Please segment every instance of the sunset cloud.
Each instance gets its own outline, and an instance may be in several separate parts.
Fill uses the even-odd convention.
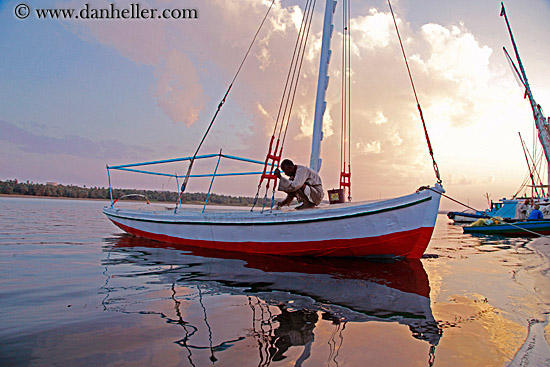
[[[136,155],[143,157],[152,150],[143,147],[121,144],[113,140],[107,141],[95,141],[78,136],[72,135],[67,135],[63,137],[53,137],[32,132],[6,121],[0,120],[0,140],[17,146],[21,151],[29,153],[60,155],[65,154],[84,158],[135,159]]]
[[[163,63],[157,70],[157,87],[155,94],[159,107],[175,122],[182,122],[189,126],[198,120],[199,114],[204,106],[204,92],[199,80],[198,72],[192,62],[182,53],[174,50],[167,54]]]
[[[373,8],[369,11],[369,15],[354,18],[351,22],[351,31],[354,37],[353,42],[355,51],[360,54],[362,50],[368,49],[383,48],[387,47],[395,38],[395,33],[394,26],[391,14],[383,12],[379,12],[377,9]]]
[[[376,114],[375,119],[374,117],[373,122],[377,125],[381,125],[387,123],[388,121],[387,117],[386,117],[382,111],[377,111]]]
[[[152,88],[158,105],[172,121],[190,126],[201,119],[208,119],[246,50],[271,1],[242,1],[237,5],[219,0],[196,3],[201,15],[200,22],[153,22],[146,24],[132,24],[132,33],[127,30],[128,24],[113,22],[107,24],[87,22],[83,27],[88,34],[136,62],[153,66],[156,83]],[[361,161],[360,171],[371,172],[377,169],[392,170],[424,163],[429,173],[430,159],[426,154],[425,140],[397,40],[392,18],[388,9],[370,8],[366,14],[352,18],[353,129],[352,144],[358,148],[352,154],[358,158],[367,154],[371,159]],[[398,15],[397,19],[430,132],[436,147],[447,139],[444,133],[457,126],[475,124],[483,114],[480,102],[491,98],[489,92],[494,75],[489,65],[492,50],[479,42],[463,23],[449,26],[429,22],[415,30]],[[304,11],[296,6],[284,7],[281,2],[276,2],[228,99],[228,105],[238,107],[246,116],[247,123],[236,123],[251,130],[238,132],[244,144],[238,147],[240,151],[266,152],[266,136],[271,133],[280,102],[296,37]],[[319,11],[310,35],[289,127],[290,141],[284,151],[299,160],[307,161],[312,127],[321,35]],[[327,109],[324,117],[323,172],[332,171],[338,162],[341,101],[339,45],[343,32],[336,28],[333,35],[333,55],[330,67],[330,83],[327,92]],[[219,125],[228,119],[242,119],[242,117],[221,115]],[[150,1],[149,6],[158,7],[165,3]],[[243,14],[247,15],[248,22],[241,22]]]
[[[1,20],[17,31],[4,42],[14,49],[3,60],[2,120],[6,131],[1,137],[12,157],[46,154],[88,156],[102,161],[128,157],[132,161],[192,154],[222,100],[272,0],[209,1],[187,0],[184,7],[199,9],[198,20],[71,20],[14,22],[12,13],[5,11]],[[434,153],[447,190],[463,194],[463,185],[474,191],[486,190],[483,185],[513,188],[524,178],[524,160],[516,131],[531,139],[532,114],[500,50],[510,46],[505,24],[498,16],[498,3],[492,14],[487,13],[489,6],[471,1],[471,10],[462,4],[434,2],[435,13],[420,11],[408,3],[396,2],[394,10]],[[351,156],[355,199],[403,194],[435,180],[433,168],[417,106],[387,3],[352,2],[351,87]],[[205,153],[222,151],[263,161],[281,103],[289,67],[304,9],[294,1],[276,0],[201,150]],[[292,111],[283,155],[299,163],[309,164],[324,3],[317,2]],[[323,130],[321,175],[327,187],[338,186],[342,108],[341,87],[341,3],[337,4]],[[538,102],[548,108],[547,50],[528,42],[532,24],[543,24],[547,4],[538,0],[529,0],[529,5],[510,9],[524,59]],[[244,179],[237,185],[220,181],[220,192],[255,193],[257,181]],[[141,6],[160,9],[180,6],[172,0],[143,0]],[[82,8],[81,0],[59,1],[54,6]],[[115,4],[120,8],[130,6],[132,0],[120,0]],[[109,6],[109,0],[98,0],[93,7]]]
[[[380,154],[382,150],[381,147],[381,143],[378,141],[371,141],[373,142],[365,143],[357,143],[356,145],[359,150],[364,154],[368,154],[371,153],[376,154]]]

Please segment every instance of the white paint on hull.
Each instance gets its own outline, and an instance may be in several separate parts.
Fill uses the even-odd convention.
[[[249,212],[238,211],[232,212],[210,212],[202,213],[194,211],[167,212],[126,210],[108,207],[103,210],[110,219],[125,226],[150,233],[192,240],[235,242],[287,242],[320,241],[332,239],[350,239],[374,237],[403,232],[423,228],[433,228],[439,207],[440,195],[430,190],[425,190],[402,197],[382,201],[339,204],[301,211]]]

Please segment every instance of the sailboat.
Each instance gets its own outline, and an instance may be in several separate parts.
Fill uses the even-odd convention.
[[[437,182],[434,186],[422,186],[416,191],[403,196],[384,200],[324,204],[309,210],[264,210],[265,200],[261,211],[206,209],[206,203],[202,210],[183,208],[177,204],[174,211],[134,210],[117,207],[111,193],[111,205],[104,208],[103,212],[115,225],[132,235],[171,243],[175,246],[193,246],[210,249],[258,254],[291,256],[372,257],[386,256],[418,259],[422,257],[429,243],[435,224],[443,189],[426,129],[424,124],[424,130],[436,172]],[[318,172],[321,164],[320,153],[323,117],[326,104],[325,93],[328,82],[328,68],[330,60],[330,45],[336,1],[327,0],[325,9],[312,145],[310,168]],[[276,154],[278,142],[274,143],[273,136],[265,162],[220,154],[196,156],[204,137],[193,157],[107,167],[109,183],[111,189],[110,170],[114,169],[145,173],[152,173],[135,168],[145,165],[170,162],[191,161],[182,188],[182,193],[190,176],[190,171],[195,159],[209,157],[226,158],[264,164],[259,187],[264,179],[275,187],[277,180],[272,170],[279,165],[281,153]],[[344,170],[341,175],[341,186],[348,187],[350,172]],[[417,97],[416,101],[424,123]],[[225,96],[215,115],[225,101]],[[216,176],[217,166],[211,178]]]
[[[548,185],[537,184],[533,178],[533,189],[542,189],[542,195],[535,198],[529,198],[533,205],[538,204],[545,215],[545,220],[523,221],[517,221],[513,223],[504,223],[488,225],[476,226],[473,225],[464,227],[464,233],[485,234],[495,234],[515,236],[531,236],[546,235],[550,234],[550,219],[548,221],[550,205],[550,199],[545,196],[544,188],[550,188],[550,132],[549,128],[550,118],[546,118],[543,113],[542,108],[534,99],[527,77],[506,13],[505,8],[502,2],[500,15],[504,17],[508,30],[517,62],[517,67],[504,47],[503,49],[517,76],[525,89],[525,97],[528,98],[533,114],[535,125],[548,167]],[[525,202],[527,198],[518,198],[509,200],[503,199],[496,209],[485,214],[494,217],[517,219],[516,208],[520,202]]]
[[[490,206],[487,210],[469,213],[459,212],[452,212],[448,213],[448,217],[455,222],[474,222],[481,218],[499,217],[508,220],[516,220],[521,219],[516,211],[518,204],[523,203],[527,200],[533,205],[538,204],[545,215],[545,218],[550,217],[550,202],[548,190],[550,187],[550,133],[549,126],[550,118],[546,118],[543,113],[542,108],[536,101],[533,96],[521,58],[507,17],[505,8],[502,2],[500,16],[504,17],[517,62],[517,66],[504,46],[503,49],[506,57],[512,67],[515,74],[525,91],[525,96],[529,101],[531,107],[536,128],[548,170],[548,180],[547,184],[543,184],[541,177],[536,168],[535,157],[531,157],[528,153],[520,133],[520,138],[529,170],[529,180],[532,185],[523,184],[522,187],[526,186],[530,186],[532,191],[531,197],[517,197],[522,188],[510,199],[504,198],[495,202],[491,201]],[[550,224],[546,224],[542,229],[546,231],[550,230]],[[521,231],[514,230],[508,232],[521,233]]]

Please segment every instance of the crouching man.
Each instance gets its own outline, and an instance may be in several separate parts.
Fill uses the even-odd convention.
[[[324,195],[321,178],[318,173],[305,166],[299,165],[295,165],[290,159],[285,159],[281,164],[281,169],[290,179],[284,178],[278,168],[274,171],[279,180],[278,190],[287,193],[286,199],[276,204],[278,209],[285,205],[289,205],[295,197],[302,204],[295,209],[308,209],[319,205]]]

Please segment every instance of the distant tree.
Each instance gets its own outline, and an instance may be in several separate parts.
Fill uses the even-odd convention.
[[[58,197],[100,199],[110,200],[110,190],[104,187],[100,188],[96,187],[81,187],[73,185],[46,185],[33,183],[29,181],[21,182],[13,180],[0,181],[0,194],[9,195],[24,195]],[[122,189],[113,189],[113,199],[121,198],[126,195],[137,194],[146,196],[150,201],[167,202],[171,202],[175,203],[179,196],[179,192],[167,191],[160,191],[129,189],[124,188]],[[236,197],[211,193],[209,197],[209,204],[220,205],[251,205],[254,198],[241,196]],[[208,193],[196,192],[194,193],[185,193],[182,198],[184,203],[203,203],[206,199]],[[130,197],[131,200],[144,200],[143,198],[135,197]]]

